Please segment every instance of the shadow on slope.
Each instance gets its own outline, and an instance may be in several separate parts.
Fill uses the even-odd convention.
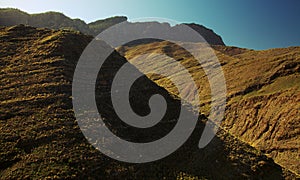
[[[145,179],[149,178],[153,179],[198,178],[260,178],[281,179],[287,175],[283,169],[272,161],[249,146],[223,132],[219,133],[208,146],[201,150],[196,147],[206,118],[200,117],[197,127],[190,139],[179,149],[169,156],[158,161],[144,164],[132,164],[119,162],[103,155],[89,144],[82,134],[76,121],[72,108],[71,89],[72,77],[76,63],[82,51],[92,38],[79,33],[74,33],[66,31],[58,31],[20,26],[0,28],[1,71],[0,76],[1,91],[0,144],[0,173],[2,179],[19,178],[67,178],[71,179],[84,178]],[[164,135],[166,131],[171,129],[175,122],[169,121],[177,117],[179,101],[170,96],[168,92],[145,77],[140,78],[132,90],[131,99],[134,109],[141,114],[147,113],[149,109],[144,103],[150,95],[157,92],[163,94],[169,103],[169,111],[159,129],[141,132],[135,129],[129,129],[113,123],[119,120],[111,106],[110,97],[106,95],[109,89],[101,88],[97,90],[97,99],[99,112],[106,118],[107,124],[111,123],[111,129],[116,131],[120,135],[138,141],[142,138],[156,139],[158,135]],[[108,72],[103,74],[99,73],[99,77],[111,78],[121,65],[128,61],[115,52],[107,60]],[[97,87],[109,85],[99,79]]]

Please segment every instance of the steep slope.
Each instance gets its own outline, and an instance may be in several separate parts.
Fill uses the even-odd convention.
[[[222,123],[222,128],[226,130],[243,141],[248,143],[274,159],[277,163],[299,174],[300,170],[300,110],[300,47],[293,47],[260,51],[256,51],[234,47],[218,46],[213,46],[216,54],[222,66],[225,75],[227,87],[227,104],[225,117]],[[181,63],[193,76],[200,92],[201,105],[200,112],[207,115],[210,109],[210,87],[204,72],[201,67],[194,58],[178,45],[173,44],[169,42],[157,42],[144,45],[140,45],[135,47],[126,47],[120,48],[120,52],[134,65],[139,68],[140,71],[145,72],[150,69],[154,68],[176,67],[169,64],[158,63],[163,61],[156,58],[156,63],[151,67],[137,58],[141,54],[146,54],[150,52],[149,58],[153,58],[150,53],[158,53],[166,54]],[[172,94],[178,95],[176,88],[167,78],[154,75],[147,76],[160,86],[165,88]],[[188,96],[194,93],[189,90],[189,83],[188,80],[184,86],[186,87],[183,99],[185,99],[191,103],[196,103]],[[201,50],[202,45],[198,43],[187,43],[195,49]],[[181,72],[177,72],[173,75],[180,77]],[[170,71],[176,71],[176,69],[170,69]],[[209,64],[204,64],[204,66],[209,66]]]
[[[190,27],[199,33],[209,44],[214,45],[225,45],[225,44],[222,39],[221,36],[217,35],[214,31],[205,27],[204,26],[193,23],[189,23],[191,24],[183,24],[188,26]]]
[[[37,14],[29,14],[25,12],[15,9],[9,8],[5,8],[0,10],[0,26],[10,26],[22,24],[31,26],[36,27],[41,27],[53,29],[69,29],[82,32],[82,33],[91,35],[96,36],[103,31],[108,28],[116,24],[123,22],[127,22],[127,18],[128,17],[120,16],[111,17],[106,19],[100,20],[87,24],[83,21],[79,19],[72,19],[59,12],[49,12]],[[196,24],[186,24],[202,35],[206,40],[209,44],[218,45],[224,45],[222,38],[211,30],[201,25]],[[180,26],[183,26],[183,24],[172,26],[166,23],[150,22],[145,22],[142,26],[157,26],[157,28],[161,28],[161,32],[169,33],[173,33],[180,29]],[[141,23],[128,23],[133,26],[137,26],[141,25]]]
[[[74,116],[72,107],[71,90],[72,77],[76,63],[85,46],[91,41],[92,37],[68,31],[59,30],[39,29],[20,25],[18,26],[0,28],[0,69],[0,95],[1,99],[0,114],[0,179],[30,178],[35,179],[51,179],[56,178],[73,179],[84,178],[97,179],[101,178],[120,179],[165,179],[188,178],[201,179],[208,178],[212,179],[229,178],[267,178],[271,179],[296,178],[293,174],[282,168],[253,148],[223,131],[219,132],[217,137],[204,149],[198,149],[197,144],[203,128],[203,117],[199,117],[199,122],[196,129],[189,140],[179,149],[169,156],[159,161],[143,164],[133,164],[118,162],[103,155],[89,144],[82,134]],[[149,97],[155,93],[162,94],[168,103],[168,111],[159,126],[152,128],[140,130],[126,126],[126,124],[119,124],[120,120],[112,108],[109,85],[100,79],[104,77],[108,82],[127,60],[115,52],[105,62],[104,69],[100,70],[96,91],[99,112],[106,119],[107,125],[117,134],[122,137],[137,142],[154,140],[164,135],[173,128],[176,122],[170,121],[177,118],[178,114],[179,102],[171,97],[168,92],[145,77],[140,78],[132,89],[130,97],[133,109],[140,114],[150,113],[147,104]]]

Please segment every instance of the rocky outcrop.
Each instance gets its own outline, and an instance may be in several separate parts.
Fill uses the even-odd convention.
[[[209,44],[214,45],[225,45],[225,44],[222,39],[221,36],[217,35],[214,31],[203,26],[198,24],[193,23],[189,24],[183,24],[186,25],[190,27],[196,31],[200,34],[202,35],[202,36]]]

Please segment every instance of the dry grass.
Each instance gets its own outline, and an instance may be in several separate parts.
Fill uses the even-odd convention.
[[[248,178],[259,178],[280,179],[284,177],[296,177],[255,149],[224,131],[220,131],[210,144],[205,149],[198,149],[197,144],[203,128],[203,117],[199,118],[197,128],[190,139],[178,150],[166,158],[155,162],[144,164],[136,164],[122,163],[111,159],[103,155],[89,144],[82,134],[74,117],[71,98],[71,81],[76,62],[82,51],[92,38],[78,33],[66,31],[57,31],[19,26],[13,27],[0,27],[0,90],[0,179],[7,179],[52,179],[56,178],[69,179],[87,178],[94,179],[104,178],[117,179],[190,179]],[[116,126],[111,127],[118,134],[137,141],[142,137],[151,139],[167,132],[175,125],[167,122],[178,115],[178,100],[172,98],[166,90],[157,86],[144,76],[137,84],[137,88],[132,92],[133,108],[141,113],[147,113],[148,109],[145,103],[148,97],[155,92],[163,94],[170,104],[170,110],[165,118],[167,123],[160,125],[162,129],[136,130],[130,130]],[[97,91],[99,95],[98,99],[100,113],[106,118],[108,123],[113,124],[119,121],[115,113],[108,105],[110,101],[110,96],[101,96],[103,92]],[[107,62],[109,69],[108,74],[98,74],[110,78],[126,60],[115,52]],[[172,83],[168,82],[172,90],[177,91],[172,87]],[[198,71],[198,69],[191,67],[191,71]]]
[[[213,46],[215,52],[221,64],[226,79],[227,91],[227,108],[225,118],[223,121],[222,127],[233,135],[257,148],[274,159],[279,164],[299,174],[300,174],[300,113],[300,73],[300,47],[293,47],[260,51],[249,50],[235,47]],[[150,67],[145,61],[138,61],[136,57],[142,54],[149,53],[149,57],[155,53],[160,53],[168,55],[184,66],[192,75],[198,87],[201,107],[199,111],[207,115],[210,110],[210,90],[208,81],[202,69],[189,54],[177,45],[167,42],[157,42],[144,45],[139,45],[135,47],[123,47],[118,50],[134,65],[142,72],[146,72],[150,69],[168,68],[178,78],[182,78],[181,73],[172,68],[174,65],[159,63],[164,60],[157,59]],[[168,91],[175,96],[179,96],[175,86],[165,77],[161,77],[148,75],[149,78]],[[182,98],[186,100],[191,104],[198,103],[188,98],[190,94],[196,93],[187,88]],[[191,48],[201,51],[202,44],[194,44],[190,43]],[[184,86],[189,87],[189,81],[186,81]],[[206,56],[202,54],[200,57]]]

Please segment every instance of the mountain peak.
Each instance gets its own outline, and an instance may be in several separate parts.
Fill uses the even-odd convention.
[[[225,44],[222,39],[220,35],[216,34],[213,30],[206,27],[205,26],[194,23],[183,23],[186,25],[190,27],[196,31],[203,36],[204,40],[205,38],[206,40],[209,44],[216,45],[225,45]]]

